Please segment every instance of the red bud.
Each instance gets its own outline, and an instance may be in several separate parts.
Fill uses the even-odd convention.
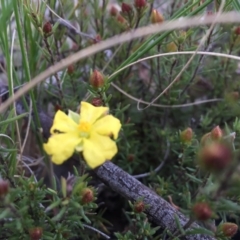
[[[99,88],[103,86],[104,84],[104,78],[102,74],[100,72],[96,70],[95,69],[90,77],[90,84],[95,88]]]
[[[144,8],[147,4],[146,0],[135,0],[134,3],[135,7],[138,8]]]
[[[46,22],[43,27],[43,32],[48,35],[49,34],[52,32],[52,26],[50,22]]]
[[[129,162],[133,162],[134,161],[134,157],[136,157],[132,154],[129,154],[127,157],[127,159]]]
[[[43,237],[42,236],[43,231],[41,227],[36,227],[29,230],[30,239],[33,240],[39,240]]]
[[[102,99],[98,97],[96,97],[92,99],[91,104],[96,107],[104,105],[103,104]]]
[[[117,8],[115,6],[111,6],[110,11],[110,15],[113,16],[117,16],[119,12]]]
[[[82,190],[81,195],[82,196],[81,201],[82,204],[86,204],[92,202],[94,200],[94,196],[93,192],[90,188],[86,188]]]
[[[235,28],[234,32],[236,35],[240,35],[240,26],[239,26]]]
[[[199,157],[200,165],[204,168],[209,171],[217,172],[222,171],[229,165],[232,159],[232,153],[230,149],[225,144],[221,143],[214,142],[205,146],[200,150]]]
[[[123,13],[129,14],[130,13],[133,11],[132,6],[126,3],[122,3],[121,9]]]
[[[72,64],[70,65],[69,65],[67,69],[67,73],[70,75],[74,73],[74,65]]]
[[[9,189],[9,182],[5,180],[1,179],[0,180],[0,197],[3,197],[8,193]]]
[[[225,237],[229,237],[229,238],[234,236],[237,233],[238,229],[238,225],[234,224],[235,223],[225,222],[227,223],[223,223],[221,226],[221,229],[223,234]]]
[[[145,210],[145,206],[144,202],[140,201],[138,203],[137,201],[134,205],[134,212],[139,213],[143,212]]]
[[[199,203],[197,203],[193,206],[192,211],[196,219],[201,221],[205,221],[209,219],[212,215],[212,211],[210,207],[207,203],[201,202]]]

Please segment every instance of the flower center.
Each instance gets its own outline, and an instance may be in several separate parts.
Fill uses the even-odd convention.
[[[79,123],[78,128],[80,133],[80,137],[85,138],[89,137],[91,128],[91,124],[87,123],[89,122],[83,122],[83,121]]]

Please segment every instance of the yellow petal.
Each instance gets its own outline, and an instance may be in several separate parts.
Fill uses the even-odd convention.
[[[50,137],[48,141],[48,143],[44,144],[44,149],[47,153],[47,154],[51,156],[51,160],[56,164],[61,164],[74,154],[75,147],[83,140],[76,134],[72,134],[66,133],[68,134],[55,134]]]
[[[78,126],[76,123],[63,112],[60,110],[59,109],[55,115],[52,127],[50,131],[52,135],[53,134],[55,133],[54,130],[57,130],[61,132],[66,133],[76,131],[76,130]]]
[[[108,113],[109,109],[108,107],[96,107],[92,105],[89,103],[85,102],[81,102],[80,115],[80,121],[85,121],[90,123],[91,124],[92,124],[98,119],[103,116],[107,113]]]
[[[117,139],[118,135],[119,132],[121,128],[121,124],[119,120],[111,115],[107,115],[95,122],[93,126],[92,127],[92,131],[94,131],[101,135],[108,136],[109,136],[113,135],[114,139]]]
[[[102,136],[96,133],[92,133],[90,138],[88,139],[84,139],[83,148],[83,154],[84,158],[87,163],[91,168],[95,168],[101,165],[106,161],[112,159],[117,152],[117,147],[115,142],[108,137],[104,136]]]

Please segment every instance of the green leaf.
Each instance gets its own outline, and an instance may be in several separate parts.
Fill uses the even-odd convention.
[[[15,116],[15,117],[8,119],[4,121],[1,121],[0,123],[0,127],[4,125],[8,124],[12,122],[14,122],[28,115],[28,113],[23,113],[23,114]]]
[[[4,210],[0,215],[0,219],[6,218],[8,215],[10,211],[8,208]]]
[[[79,124],[80,119],[80,115],[70,110],[68,110],[68,116],[77,124]]]
[[[67,207],[65,206],[63,207],[62,208],[58,214],[52,218],[52,221],[56,222],[54,221],[59,221],[62,217],[66,211],[67,209]]]
[[[184,233],[187,235],[204,234],[205,235],[214,236],[214,233],[211,231],[204,228],[194,228],[189,230],[188,230]]]
[[[49,211],[58,206],[61,204],[61,199],[59,199],[59,200],[54,202],[46,208],[45,212],[49,212]]]
[[[230,200],[225,199],[221,199],[217,205],[217,209],[221,211],[235,211],[233,212],[238,211],[238,212],[240,211],[240,207],[237,203],[233,202]]]
[[[190,174],[186,173],[186,177],[187,176],[194,182],[198,183],[202,183],[202,180],[197,178],[194,176]]]
[[[178,216],[174,215],[176,216],[174,216],[177,227],[178,230],[180,230],[181,234],[185,234],[185,231],[182,226],[179,220]]]

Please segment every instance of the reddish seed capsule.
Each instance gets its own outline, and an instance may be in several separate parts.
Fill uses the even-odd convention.
[[[201,221],[205,221],[209,219],[212,215],[212,211],[210,207],[207,203],[201,202],[203,203],[199,202],[201,203],[196,203],[193,207],[192,211],[196,219]]]
[[[235,223],[225,222],[227,223],[223,223],[221,226],[221,229],[223,234],[225,237],[229,237],[229,238],[234,236],[237,233],[238,229],[238,225],[234,224]]]
[[[46,34],[50,34],[52,31],[52,26],[50,22],[46,22],[43,27],[43,32]]]

